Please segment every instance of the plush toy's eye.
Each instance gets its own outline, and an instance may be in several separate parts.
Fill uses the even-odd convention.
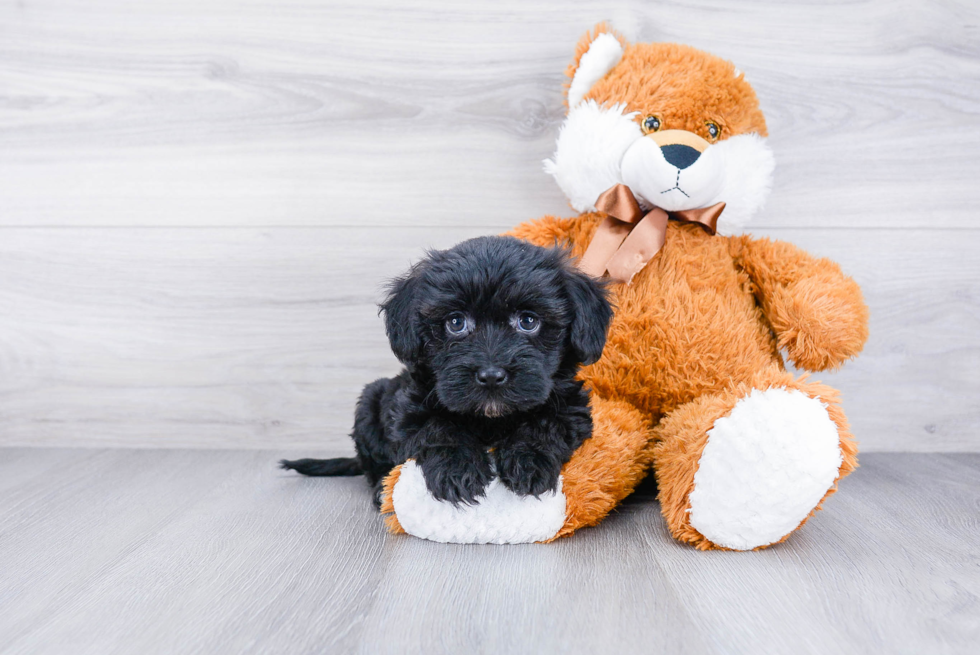
[[[445,323],[447,332],[454,335],[459,335],[465,333],[470,327],[469,322],[464,314],[460,313],[454,313],[448,316]]]
[[[529,312],[525,312],[518,315],[516,319],[516,327],[519,331],[532,334],[537,332],[540,328],[541,322],[537,316]]]
[[[707,131],[710,139],[713,141],[717,140],[720,137],[721,129],[716,123],[708,121],[710,122],[706,122]]]
[[[645,118],[642,123],[641,128],[644,134],[648,134],[652,132],[656,132],[660,130],[662,126],[661,120],[657,116],[651,115]]]

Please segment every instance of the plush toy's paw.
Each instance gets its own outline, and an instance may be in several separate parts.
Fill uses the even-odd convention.
[[[566,521],[566,501],[560,477],[555,490],[541,494],[538,498],[531,496],[520,496],[508,489],[496,477],[491,481],[477,504],[456,506],[436,499],[429,492],[420,467],[412,459],[394,470],[385,483],[385,502],[382,511],[393,512],[389,525],[397,531],[401,530],[417,537],[445,543],[525,543],[551,540],[556,535]]]
[[[864,303],[860,288],[855,281],[842,275],[835,266],[822,274],[812,274],[773,295],[770,320],[778,337],[780,347],[785,349],[789,358],[799,367],[811,371],[833,370],[860,353],[868,338],[868,308]]]
[[[661,493],[661,505],[674,536],[702,548],[754,549],[780,542],[800,526],[835,488],[837,480],[856,466],[855,449],[840,408],[798,389],[773,387],[766,389],[752,389],[737,399],[725,413],[711,417],[709,412],[725,405],[725,397],[714,397],[693,402],[689,414],[681,413],[664,424],[664,440],[655,448]],[[705,431],[704,419],[710,420]]]
[[[488,456],[484,451],[474,449],[454,448],[429,449],[420,466],[429,493],[438,501],[445,501],[454,505],[475,505],[484,494],[493,477],[493,473]]]
[[[539,496],[556,488],[560,475],[562,464],[553,454],[543,453],[528,449],[501,448],[494,452],[498,475],[502,483],[509,489],[519,495]]]
[[[690,498],[690,521],[692,526],[714,543],[736,550],[747,550],[776,542],[794,530],[813,510],[836,481],[842,460],[837,428],[820,402],[800,392],[777,388],[764,391],[755,390],[737,403],[730,415],[716,421],[700,459]]]

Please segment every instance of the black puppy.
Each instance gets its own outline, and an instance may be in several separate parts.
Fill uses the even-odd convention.
[[[352,437],[356,445],[357,458],[282,461],[280,466],[308,475],[333,476],[365,474],[375,489],[375,501],[379,503],[382,478],[396,465],[414,457],[434,498],[457,504],[474,504],[495,474],[516,494],[537,496],[556,487],[561,468],[593,430],[588,394],[575,376],[581,365],[596,361],[602,352],[612,311],[601,284],[575,269],[564,250],[541,248],[511,237],[482,237],[463,242],[450,250],[433,252],[390,286],[388,297],[381,306],[392,351],[406,367],[396,378],[382,378],[366,386],[358,400]]]

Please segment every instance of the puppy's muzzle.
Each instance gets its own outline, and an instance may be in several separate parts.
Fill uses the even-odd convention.
[[[492,389],[503,386],[507,382],[508,378],[507,372],[498,367],[492,366],[480,368],[476,374],[476,381],[480,386]]]

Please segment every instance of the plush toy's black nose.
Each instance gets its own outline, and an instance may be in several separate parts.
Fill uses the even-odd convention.
[[[664,158],[671,164],[680,169],[685,169],[694,163],[699,157],[701,153],[691,146],[680,144],[664,145],[661,148]]]
[[[507,374],[502,368],[490,366],[479,370],[476,375],[477,382],[482,386],[492,388],[503,385],[507,379]]]

